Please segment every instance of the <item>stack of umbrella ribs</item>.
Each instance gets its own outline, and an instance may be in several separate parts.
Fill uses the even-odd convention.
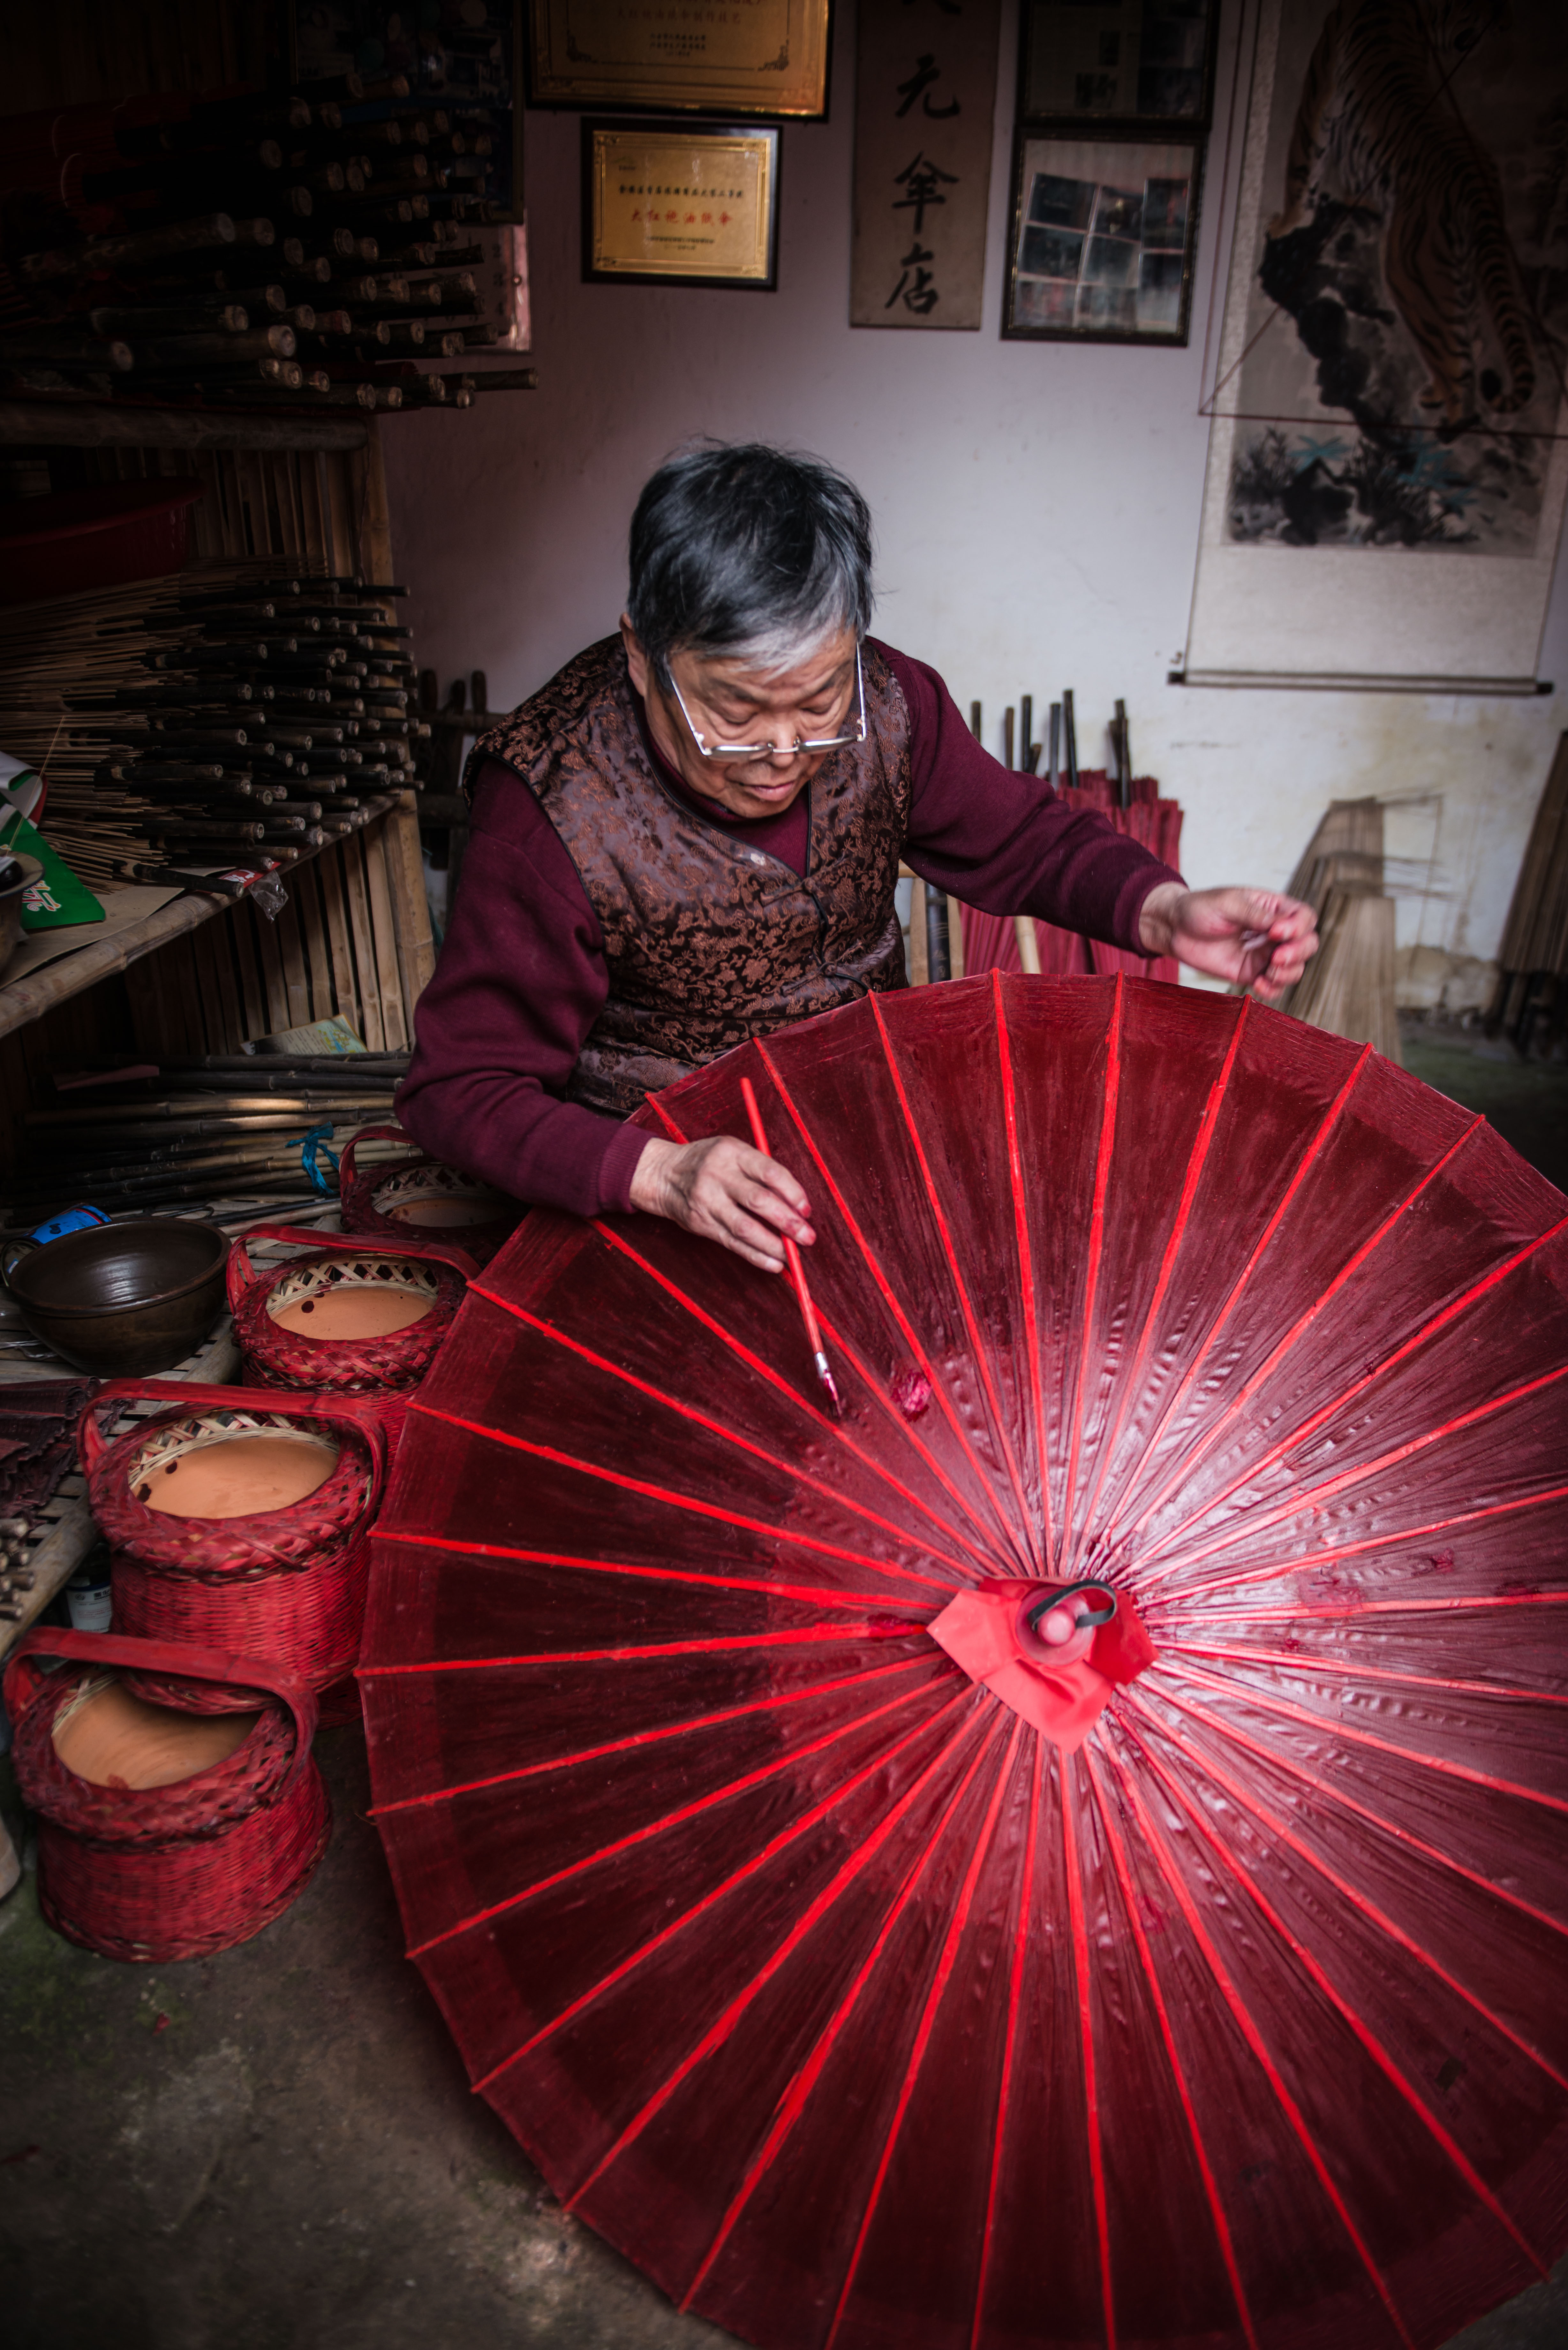
[[[249,850],[283,863],[363,824],[380,808],[379,795],[412,782],[408,702],[415,668],[400,645],[410,632],[389,617],[402,587],[362,588],[348,579],[299,576],[180,592],[140,619],[151,645],[137,657],[130,681],[106,691],[65,695],[74,748],[98,738],[92,795],[65,793],[78,824],[91,833],[93,801],[105,815],[111,802],[165,858],[243,860]],[[48,828],[68,858],[76,845],[67,810],[55,801]],[[156,879],[138,856],[116,863],[116,879]]]
[[[0,363],[21,390],[67,388],[137,397],[199,394],[211,404],[469,405],[462,380],[418,373],[412,357],[458,358],[497,338],[481,304],[475,270],[487,257],[472,231],[497,217],[485,189],[498,129],[483,109],[398,108],[410,92],[401,76],[369,88],[351,73],[286,94],[262,93],[192,102],[182,119],[168,119],[185,100],[151,99],[115,110],[109,148],[71,158],[65,193],[79,217],[113,212],[115,229],[20,258],[0,311]]]

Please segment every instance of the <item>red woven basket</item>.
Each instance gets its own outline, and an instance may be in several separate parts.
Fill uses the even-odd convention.
[[[392,1212],[400,1203],[421,1200],[454,1199],[493,1203],[497,1211],[492,1221],[452,1228],[453,1242],[482,1267],[510,1235],[522,1217],[523,1208],[474,1178],[426,1155],[414,1154],[398,1165],[379,1166],[362,1176],[355,1171],[357,1146],[373,1140],[410,1141],[397,1125],[363,1128],[351,1138],[342,1152],[339,1174],[341,1216],[346,1232],[403,1243],[411,1227]]]
[[[378,1510],[385,1480],[386,1438],[374,1409],[361,1399],[284,1393],[181,1382],[176,1403],[106,1444],[99,1416],[128,1398],[171,1396],[167,1381],[129,1379],[107,1383],[85,1409],[78,1433],[91,1510],[110,1547],[114,1620],[119,1631],[146,1639],[192,1643],[270,1662],[319,1693],[351,1673],[358,1658],[365,1607],[369,1529]],[[231,1518],[182,1518],[151,1509],[144,1497],[161,1463],[202,1441],[267,1428],[333,1435],[339,1448],[336,1467],[317,1491],[286,1508]],[[247,1688],[213,1686],[203,1696],[139,1675],[132,1685],[140,1696],[200,1711],[235,1710],[250,1702]],[[351,1706],[333,1709],[332,1719],[348,1719]]]
[[[228,1263],[228,1295],[246,1384],[364,1397],[375,1406],[392,1452],[406,1418],[408,1395],[425,1375],[478,1267],[461,1248],[436,1242],[401,1242],[394,1249],[371,1245],[353,1235],[325,1234],[283,1225],[261,1225],[234,1242]],[[381,1283],[413,1291],[429,1303],[423,1319],[383,1336],[359,1339],[323,1338],[284,1327],[275,1318],[275,1310],[345,1287],[367,1287]],[[256,1272],[246,1243],[265,1238],[306,1244],[311,1253]]]
[[[48,1923],[71,1940],[110,1959],[160,1963],[206,1955],[250,1939],[291,1904],[310,1878],[330,1839],[330,1809],[326,1787],[310,1751],[317,1710],[309,1690],[278,1669],[223,1651],[40,1627],[23,1637],[5,1669],[3,1695],[15,1726],[14,1762],[22,1798],[38,1815],[39,1904]],[[89,1673],[42,1669],[45,1656],[121,1668],[126,1683],[171,1679],[202,1686],[249,1676],[249,1702],[263,1701],[262,1716],[234,1754],[183,1781],[146,1791],[98,1786],[66,1767],[54,1742],[55,1723]]]

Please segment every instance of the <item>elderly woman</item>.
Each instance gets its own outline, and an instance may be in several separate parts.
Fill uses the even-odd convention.
[[[1297,978],[1315,943],[1311,910],[1272,893],[1235,888],[1199,891],[1096,814],[1071,811],[1041,778],[1003,769],[976,744],[935,672],[871,637],[871,527],[855,486],[823,465],[764,446],[710,447],[666,463],[645,486],[630,525],[630,593],[618,634],[588,648],[474,748],[468,772],[474,823],[459,899],[435,976],[419,1006],[417,1051],[398,1103],[400,1121],[427,1149],[524,1201],[584,1213],[632,1209],[669,1217],[770,1271],[783,1267],[782,1234],[810,1243],[809,1201],[788,1171],[732,1136],[677,1145],[622,1123],[654,1091],[746,1040],[906,981],[895,891],[900,858],[936,887],[985,910],[1027,913],[1147,955],[1176,954],[1199,970],[1273,994]]]

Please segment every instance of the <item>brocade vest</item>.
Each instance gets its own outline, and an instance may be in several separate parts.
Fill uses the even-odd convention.
[[[469,776],[489,757],[503,761],[530,786],[572,858],[603,931],[608,997],[583,1045],[567,1089],[569,1098],[627,1117],[654,1092],[747,1040],[906,981],[895,890],[911,800],[909,708],[888,660],[872,642],[863,647],[867,741],[830,753],[809,785],[808,868],[803,876],[688,806],[664,783],[644,739],[641,706],[618,635],[589,647],[472,751]]]

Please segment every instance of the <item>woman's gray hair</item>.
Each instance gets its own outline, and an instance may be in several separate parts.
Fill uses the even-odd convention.
[[[846,627],[863,638],[872,615],[872,533],[869,508],[857,487],[821,462],[762,444],[711,444],[670,459],[646,483],[630,526],[628,619],[650,663],[668,680],[670,655],[680,650],[751,656],[763,667],[775,667]]]

